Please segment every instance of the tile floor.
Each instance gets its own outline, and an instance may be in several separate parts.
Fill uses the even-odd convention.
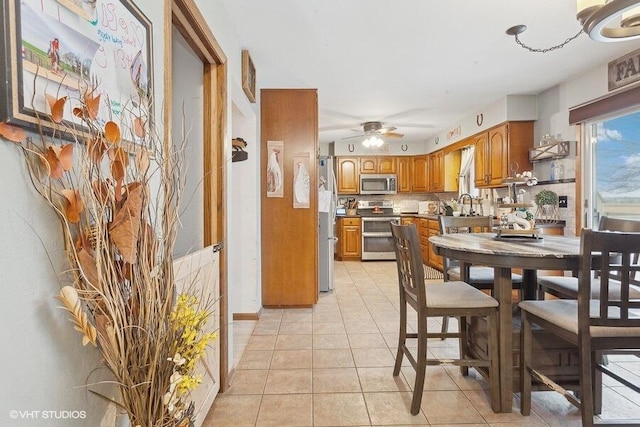
[[[472,369],[469,377],[462,377],[456,367],[428,367],[421,411],[416,417],[409,414],[414,373],[407,361],[399,377],[392,377],[398,325],[398,296],[396,267],[394,262],[336,262],[335,291],[321,294],[319,302],[313,309],[265,309],[258,322],[241,322],[233,328],[238,331],[236,352],[240,353],[242,345],[246,343],[229,390],[218,396],[205,422],[204,427],[225,426],[356,426],[403,425],[442,426],[455,425],[478,426],[580,426],[579,412],[558,394],[553,392],[534,392],[531,417],[522,417],[519,412],[519,402],[516,395],[512,414],[495,414],[490,409],[486,382]],[[606,379],[603,415],[640,418],[640,395]],[[614,356],[613,368],[640,384],[640,359],[633,356]],[[430,340],[429,351],[439,356],[457,353],[456,340]],[[440,329],[439,321],[430,321],[430,328]]]

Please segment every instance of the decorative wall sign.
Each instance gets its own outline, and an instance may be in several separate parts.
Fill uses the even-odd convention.
[[[256,101],[255,95],[256,91],[256,71],[248,50],[242,50],[242,86],[245,93],[247,97],[251,103],[255,103]]]
[[[283,188],[284,190],[284,171],[283,167],[284,151],[284,145],[283,141],[267,141],[267,164],[266,177],[267,197],[284,197]]]
[[[461,127],[459,124],[456,128],[452,129],[447,132],[447,139],[450,140],[458,136],[460,136],[461,132]]]
[[[9,83],[0,87],[0,120],[34,127],[38,125],[53,127],[54,123],[48,121],[52,101],[67,96],[63,117],[66,128],[82,128],[83,123],[71,112],[87,94],[98,104],[98,122],[114,121],[123,129],[132,129],[134,118],[150,119],[141,115],[150,113],[149,94],[153,94],[152,53],[151,37],[152,25],[131,0],[6,0],[0,14],[4,30],[0,38],[5,53],[0,60],[0,79]],[[132,132],[125,139],[136,139]]]
[[[309,172],[310,168],[310,152],[305,153],[296,153],[293,157],[293,169],[294,173],[293,184],[293,208],[310,208],[310,176]]]
[[[608,90],[611,91],[625,86],[635,82],[640,81],[640,49],[608,63]]]

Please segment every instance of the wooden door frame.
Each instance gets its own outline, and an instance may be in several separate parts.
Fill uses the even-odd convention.
[[[223,198],[226,194],[226,180],[223,172],[227,115],[227,58],[204,19],[194,0],[165,0],[164,5],[164,95],[163,110],[165,151],[169,149],[172,126],[172,109],[171,105],[172,91],[172,28],[176,28],[203,63],[203,96],[204,100],[203,113],[203,151],[204,173],[203,183],[204,211],[204,247],[221,243],[227,240],[226,219],[226,205]],[[228,312],[227,257],[224,247],[220,254],[220,328],[219,332],[220,346],[220,391],[224,392],[228,387]]]

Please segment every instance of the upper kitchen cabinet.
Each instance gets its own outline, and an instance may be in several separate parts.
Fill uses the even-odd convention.
[[[414,161],[413,168],[414,171],[413,176],[413,192],[430,192],[429,179],[430,181],[429,171],[430,155],[419,155],[414,157]]]
[[[517,167],[516,173],[532,169],[529,159],[529,150],[533,145],[533,122],[528,121],[524,122],[510,122],[491,129],[487,132],[476,135],[472,138],[475,149],[475,187],[495,187],[503,185],[502,181],[510,175],[510,166]]]
[[[336,168],[337,194],[359,194],[360,159],[356,157],[336,157]]]
[[[413,192],[413,157],[409,156],[404,156],[402,157],[398,157],[396,160],[398,183],[398,192],[402,193],[407,192]]]
[[[444,153],[441,149],[431,154],[429,158],[429,174],[430,178],[429,183],[429,191],[436,192],[444,192]]]
[[[360,157],[360,174],[396,174],[396,161],[395,157]]]

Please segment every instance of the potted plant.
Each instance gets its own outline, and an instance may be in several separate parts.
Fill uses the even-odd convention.
[[[550,190],[544,189],[539,192],[534,196],[534,200],[537,206],[536,215],[536,221],[543,223],[553,223],[557,222],[559,215],[557,207],[558,201],[558,194]]]

